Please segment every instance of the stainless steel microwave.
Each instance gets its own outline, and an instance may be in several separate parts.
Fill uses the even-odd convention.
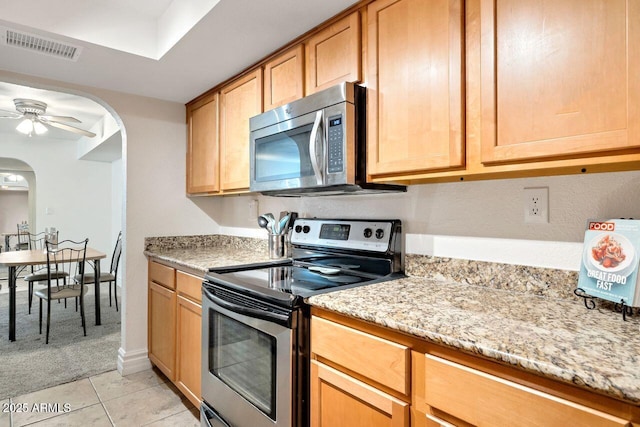
[[[267,195],[285,196],[352,194],[362,192],[370,193],[406,191],[406,187],[397,185],[366,183],[366,88],[352,83],[342,83],[259,115],[250,119],[250,190]]]

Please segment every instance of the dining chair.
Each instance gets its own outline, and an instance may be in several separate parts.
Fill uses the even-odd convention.
[[[117,285],[116,281],[118,272],[119,262],[122,251],[122,232],[119,232],[112,255],[110,268],[109,272],[101,272],[99,280],[100,283],[108,283],[109,289],[109,306],[112,307],[112,294],[111,287],[113,284],[113,292],[115,301],[116,311],[119,311],[117,296]],[[84,284],[93,284],[95,279],[95,273],[86,273],[84,279]]]
[[[25,228],[25,224],[17,224],[17,243],[14,249],[17,250],[28,250],[29,246],[28,233],[29,235],[28,229]]]
[[[31,273],[26,275],[24,279],[28,284],[28,313],[31,314],[31,310],[33,298],[34,283],[43,283],[47,281],[48,277],[47,267],[35,268],[31,265]],[[48,236],[46,232],[36,233],[37,234],[28,233],[27,237],[29,246],[28,250],[46,250],[46,246],[45,244]],[[65,280],[68,275],[65,271],[59,271],[55,269],[52,272],[53,277],[57,280]],[[55,233],[55,242],[57,242],[59,233],[57,230]]]
[[[84,304],[84,296],[87,290],[84,280],[87,243],[88,239],[79,242],[64,240],[56,245],[48,241],[45,242],[47,257],[47,288],[35,290],[35,294],[39,299],[39,319],[40,335],[42,331],[43,300],[47,301],[46,345],[49,339],[51,312],[51,301],[78,297],[80,304],[80,312],[84,336],[86,336],[86,328]],[[56,278],[56,274],[63,270],[70,280],[64,280],[62,284]]]

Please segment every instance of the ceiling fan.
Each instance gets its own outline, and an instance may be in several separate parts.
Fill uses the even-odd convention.
[[[5,110],[0,110],[0,119],[23,119],[16,128],[19,132],[32,136],[34,132],[39,136],[47,131],[47,126],[55,127],[67,131],[83,135],[91,138],[96,136],[96,134],[68,124],[69,123],[81,123],[81,121],[73,117],[67,116],[57,116],[45,115],[47,104],[36,100],[18,98],[14,100],[15,108],[18,113]]]

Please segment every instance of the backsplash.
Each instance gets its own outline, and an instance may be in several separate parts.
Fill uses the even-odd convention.
[[[579,272],[574,271],[487,262],[422,255],[406,254],[405,259],[405,271],[408,276],[415,276],[426,277],[438,280],[449,281],[489,287],[541,296],[549,298],[572,299],[576,298],[573,292],[576,287]]]

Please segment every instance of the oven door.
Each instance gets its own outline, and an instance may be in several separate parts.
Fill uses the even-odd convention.
[[[249,426],[256,427],[291,427],[293,414],[293,386],[292,377],[295,362],[291,352],[296,345],[292,327],[296,321],[296,312],[264,303],[254,300],[239,293],[211,285],[204,285],[203,289],[202,368],[202,397],[226,423],[233,427]]]

